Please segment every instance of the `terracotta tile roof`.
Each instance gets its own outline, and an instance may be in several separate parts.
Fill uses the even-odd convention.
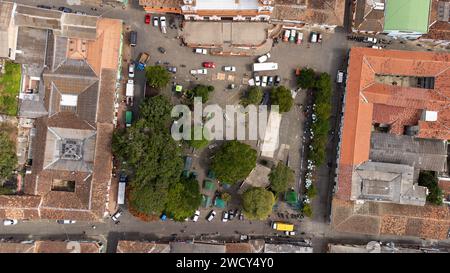
[[[131,241],[119,241],[117,247],[116,253],[168,253],[170,252],[170,248],[169,244],[163,244],[147,242]]]
[[[226,249],[226,253],[253,253],[253,249],[251,245],[248,243],[226,243],[225,245]]]
[[[430,12],[429,23],[429,29],[427,34],[421,37],[425,39],[442,40],[450,40],[450,23],[448,20],[447,22],[443,21],[439,21],[438,14],[438,8],[439,2],[445,2],[450,3],[450,0],[432,0]]]
[[[364,162],[369,159],[370,139],[373,123],[382,121],[395,120],[392,133],[401,133],[401,128],[414,122],[419,112],[423,110],[438,111],[438,118],[436,122],[416,121],[420,129],[416,137],[427,138],[450,139],[450,84],[450,54],[446,53],[415,52],[409,51],[380,50],[368,48],[353,48],[350,53],[342,133],[342,138],[340,150],[338,188],[337,197],[349,200],[351,191],[351,178],[353,167]],[[435,77],[435,84],[433,90],[388,85],[376,81],[375,75],[391,75],[425,77]]]
[[[287,20],[300,21],[311,24],[318,24],[343,26],[344,22],[345,4],[345,0],[317,0],[313,1],[307,1],[306,9],[304,4],[297,4],[297,1],[276,1],[272,18],[275,18],[281,20]]]
[[[49,115],[36,120],[36,135],[33,141],[33,158],[32,173],[25,176],[24,192],[28,195],[0,196],[0,218],[29,219],[39,218],[44,219],[100,220],[108,214],[108,196],[110,189],[112,165],[111,140],[113,131],[114,97],[122,35],[122,21],[102,18],[97,21],[97,41],[88,43],[88,54],[87,59],[67,59],[66,51],[62,51],[61,64],[55,71],[48,69],[44,72],[45,95],[44,104],[45,108],[59,108],[59,102],[62,96],[52,96],[53,89],[59,92],[79,95],[78,103],[83,103],[75,111],[69,113],[70,109],[49,111]],[[57,161],[47,160],[55,157],[51,152],[50,146],[62,145],[47,135],[49,128],[64,134],[61,138],[72,140],[69,145],[82,146],[84,163],[94,165],[90,169],[83,165],[75,170],[67,167],[69,163],[60,161],[61,157],[56,156]],[[51,187],[55,180],[75,181],[75,188],[73,192],[67,191],[58,191]],[[57,38],[55,40],[61,40],[60,47],[64,47],[65,41]],[[88,130],[93,133],[86,137],[84,130]],[[47,168],[43,163],[50,163],[52,168]],[[73,139],[82,140],[83,145]],[[97,95],[101,98],[97,104]],[[86,76],[85,80],[79,79]],[[46,154],[48,147],[50,152]],[[56,169],[55,163],[59,164]]]
[[[96,242],[63,241],[36,241],[34,242],[24,242],[20,243],[12,242],[0,242],[0,253],[100,253],[102,249],[102,245]]]
[[[410,236],[422,237],[430,239],[446,239],[448,230],[450,227],[450,211],[448,207],[427,205],[422,207],[420,206],[404,205],[375,202],[366,202],[363,204],[356,204],[352,201],[347,201],[334,198],[332,206],[332,228],[339,232],[344,232],[377,235],[387,235]]]
[[[445,195],[450,196],[450,181],[446,180],[439,180],[438,184],[441,189]]]

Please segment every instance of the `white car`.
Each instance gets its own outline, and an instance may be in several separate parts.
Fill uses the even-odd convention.
[[[340,70],[338,70],[337,75],[337,80],[336,78],[337,83],[343,83],[344,79],[344,72]]]
[[[132,62],[129,66],[129,71],[128,69],[129,74],[129,78],[134,78],[135,72],[135,64],[133,63]]]
[[[224,119],[228,121],[229,120],[230,120],[226,112],[224,112],[223,115]]]
[[[57,220],[56,222],[59,224],[73,224],[77,222],[74,220]]]
[[[268,54],[263,55],[258,58],[258,62],[261,63],[265,62],[271,57],[270,53],[266,53]]]
[[[195,49],[195,53],[200,54],[207,55],[207,49],[197,48]]]
[[[161,30],[163,34],[166,34],[167,30],[166,32],[166,18],[165,16],[161,16],[160,18],[160,22]]]
[[[224,71],[229,72],[236,72],[236,67],[234,66],[224,66],[223,69]]]
[[[255,84],[256,86],[260,86],[261,85],[260,76],[255,76]]]
[[[200,211],[198,210],[197,209],[193,217],[193,221],[196,222],[198,221],[200,215]]]
[[[153,25],[154,27],[158,27],[159,25],[159,20],[158,22],[159,18],[157,17],[153,17]]]
[[[198,75],[196,74],[205,75],[207,74],[207,69],[204,68],[204,69],[191,70],[190,73],[193,75]]]
[[[295,231],[285,231],[285,235],[290,236],[295,236],[296,232],[295,234]]]
[[[227,211],[223,211],[222,218],[222,222],[227,222],[229,217],[228,212]]]
[[[268,76],[263,76],[262,78],[262,82],[261,86],[264,87],[266,87],[267,86]]]
[[[116,213],[112,215],[111,219],[115,222],[117,222],[122,213],[123,212],[119,209]]]
[[[207,221],[211,222],[214,218],[216,215],[216,213],[213,209],[209,214],[207,220]]]
[[[3,225],[6,226],[16,225],[18,222],[17,220],[13,219],[6,219],[3,221]]]
[[[372,48],[377,49],[382,49],[382,47],[380,46],[373,45]]]

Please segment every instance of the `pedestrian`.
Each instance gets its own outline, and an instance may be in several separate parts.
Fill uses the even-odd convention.
[[[115,223],[117,226],[120,222],[121,221],[116,221]]]

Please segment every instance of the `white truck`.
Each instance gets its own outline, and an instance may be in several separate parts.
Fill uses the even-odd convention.
[[[267,62],[265,63],[254,63],[253,66],[253,71],[255,72],[264,71],[277,70],[278,68],[278,64],[276,63],[271,62]]]
[[[166,18],[165,16],[161,16],[160,19],[160,25],[162,33],[165,34],[167,33],[166,26]]]
[[[118,191],[118,195],[117,202],[120,206],[121,205],[125,204],[125,195],[126,183],[122,182],[119,182]]]
[[[132,80],[128,80],[126,87],[126,99],[127,105],[133,106],[134,88],[134,81]]]

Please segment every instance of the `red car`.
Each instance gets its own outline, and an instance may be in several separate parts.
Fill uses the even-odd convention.
[[[203,62],[203,67],[208,68],[215,68],[215,64],[212,62]]]
[[[145,24],[150,24],[151,20],[151,15],[150,14],[146,14],[145,17]]]

